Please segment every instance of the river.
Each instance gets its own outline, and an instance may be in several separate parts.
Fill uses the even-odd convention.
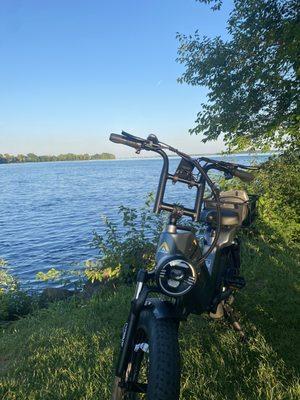
[[[23,287],[37,288],[40,284],[35,279],[36,272],[46,271],[51,268],[66,269],[80,268],[84,261],[98,255],[97,250],[91,247],[93,231],[103,232],[103,225],[100,215],[106,215],[116,222],[120,219],[117,212],[119,205],[139,207],[143,204],[148,193],[156,190],[162,161],[158,159],[129,159],[125,160],[112,160],[10,164],[0,164],[0,257],[7,261],[13,274],[17,276]],[[211,157],[246,164],[254,162],[260,163],[267,159],[268,155],[236,155],[232,156],[217,156]],[[191,192],[180,189],[173,191],[168,199],[191,204]],[[170,167],[174,169],[178,163],[178,159],[171,158]]]

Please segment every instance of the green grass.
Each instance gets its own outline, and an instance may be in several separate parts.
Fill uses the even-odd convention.
[[[192,316],[180,328],[180,340],[183,368],[181,400],[214,400],[235,399],[242,400],[261,399],[265,400],[300,399],[300,388],[296,370],[299,365],[299,266],[295,251],[286,244],[269,244],[261,239],[249,238],[243,249],[243,269],[248,285],[237,297],[236,306],[245,329],[250,339],[246,345],[241,344],[236,334],[223,321],[215,322],[206,317]],[[93,399],[104,400],[109,399],[113,372],[113,360],[119,344],[120,329],[126,317],[132,290],[127,287],[120,287],[117,291],[105,290],[88,302],[71,301],[58,303],[3,328],[0,338],[0,398],[4,400]]]

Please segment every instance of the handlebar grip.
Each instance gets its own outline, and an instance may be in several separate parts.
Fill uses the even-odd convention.
[[[237,169],[236,169],[232,171],[232,174],[240,179],[245,182],[251,182],[254,178],[254,176],[250,173],[243,170]]]
[[[141,148],[141,144],[137,142],[134,142],[128,139],[127,139],[122,135],[115,134],[111,134],[110,137],[110,141],[114,142],[115,143],[126,145],[134,148],[138,150],[139,149]]]

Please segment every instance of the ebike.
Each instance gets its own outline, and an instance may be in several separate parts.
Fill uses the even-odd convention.
[[[110,134],[110,141],[132,147],[138,153],[143,150],[154,152],[162,157],[163,163],[153,211],[158,214],[162,211],[169,213],[168,222],[160,237],[157,248],[155,268],[151,271],[142,269],[138,272],[135,292],[131,303],[129,315],[122,331],[120,350],[116,368],[112,400],[134,400],[138,399],[159,400],[178,400],[180,392],[180,355],[178,341],[178,329],[180,321],[186,320],[189,314],[209,313],[213,318],[228,317],[242,338],[245,339],[245,335],[233,311],[232,305],[233,293],[245,286],[245,280],[240,274],[240,240],[236,237],[239,227],[251,224],[255,214],[256,195],[248,196],[244,190],[219,191],[209,175],[210,170],[222,171],[227,179],[235,177],[248,182],[254,178],[250,171],[253,167],[216,160],[205,157],[196,159],[170,146],[159,141],[155,135],[149,135],[145,140],[122,131],[122,135]],[[169,181],[182,184],[196,189],[194,207],[190,208],[177,204],[172,204],[165,201],[166,186]],[[205,227],[201,245],[194,228],[189,224],[181,225],[180,220],[185,216],[196,223],[202,223]],[[174,153],[181,158],[175,173],[169,173],[169,159],[166,150]]]

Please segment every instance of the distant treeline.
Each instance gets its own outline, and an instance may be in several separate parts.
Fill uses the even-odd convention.
[[[13,163],[36,162],[62,161],[86,160],[100,160],[115,159],[115,155],[108,153],[104,153],[91,155],[87,154],[75,154],[71,153],[58,155],[59,156],[51,155],[45,155],[39,156],[32,153],[25,155],[21,154],[17,155],[4,154],[0,154],[0,164]]]

